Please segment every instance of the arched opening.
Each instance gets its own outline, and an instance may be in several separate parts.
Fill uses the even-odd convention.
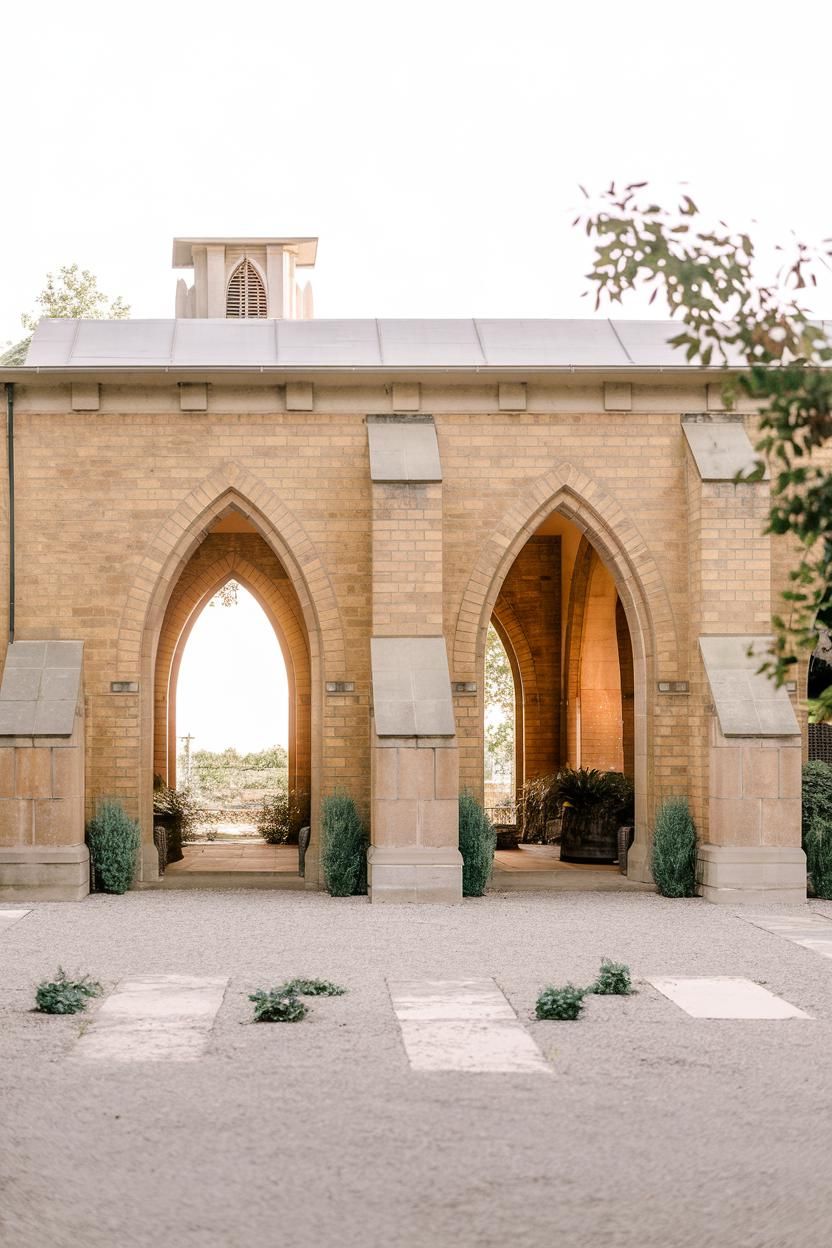
[[[267,314],[267,302],[265,286],[259,272],[248,259],[243,259],[232,274],[227,287],[226,314],[227,318],[265,318]]]
[[[522,688],[515,655],[509,653],[511,647],[501,627],[493,621],[488,630],[485,655],[484,778],[484,802],[488,815],[498,826],[513,820],[517,787],[523,783],[518,778],[518,752],[522,756],[522,749],[517,739],[516,724],[522,721]]]
[[[636,780],[636,669],[630,623],[615,574],[582,528],[569,517],[556,509],[532,530],[509,563],[493,601],[488,638],[496,631],[505,641],[505,655],[515,690],[515,829],[501,829],[496,867],[506,870],[559,870],[569,859],[614,875],[618,869],[617,822],[633,823],[632,790]],[[591,784],[606,785],[610,794],[624,793],[624,802],[606,821],[606,829],[576,847],[562,844],[564,808],[553,780],[566,769],[578,770]],[[484,736],[488,748],[490,711],[489,640],[486,645]],[[601,773],[603,781],[586,773]],[[486,806],[490,795],[486,780]]]
[[[302,608],[285,568],[253,523],[233,507],[214,521],[182,569],[170,595],[160,631],[155,664],[154,764],[157,824],[171,790],[186,794],[186,804],[206,812],[192,835],[201,852],[185,847],[181,859],[175,849],[167,877],[208,872],[298,872],[297,837],[300,826],[309,821],[311,786],[311,661]]]

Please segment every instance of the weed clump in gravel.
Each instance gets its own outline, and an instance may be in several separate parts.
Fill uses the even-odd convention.
[[[101,995],[103,989],[100,983],[92,980],[87,975],[77,979],[70,979],[60,966],[54,979],[50,981],[43,981],[36,987],[36,1011],[49,1014],[74,1014],[84,1010],[90,998]]]
[[[259,990],[249,996],[249,1000],[254,1003],[254,1022],[296,1022],[304,1018],[308,1011],[307,1007],[294,992],[287,991],[285,986],[269,990]]]
[[[574,1021],[578,1018],[582,1009],[586,990],[570,984],[560,987],[551,986],[544,989],[540,994],[536,1002],[535,1015],[538,1020]]]
[[[695,897],[696,885],[695,875],[697,838],[696,829],[685,798],[668,798],[661,806],[657,814],[653,842],[651,868],[658,892],[667,897]]]
[[[336,996],[345,994],[346,989],[327,980],[316,979],[294,978],[286,983],[278,990],[288,994],[295,994],[303,996]]]
[[[601,964],[597,978],[588,990],[591,993],[601,995],[630,995],[633,991],[631,977],[629,969],[625,964],[613,962],[609,959],[603,958]]]

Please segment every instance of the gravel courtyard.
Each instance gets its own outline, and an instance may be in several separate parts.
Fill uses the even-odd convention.
[[[173,1248],[247,1248],[251,1245],[440,1246],[726,1248],[826,1248],[832,1237],[832,960],[751,924],[742,912],[639,893],[498,893],[454,907],[369,906],[363,898],[336,900],[315,893],[241,891],[136,892],[70,904],[39,903],[0,935],[0,1240],[5,1248],[169,1245]],[[61,965],[99,977],[108,991],[130,976],[172,974],[230,977],[203,1056],[192,1062],[82,1063],[73,1052],[102,1002],[77,1017],[49,1017],[32,1012],[34,985]],[[459,979],[493,976],[552,1067],[552,1074],[423,1073],[410,1069],[386,980]],[[635,976],[741,976],[758,982],[813,1017],[776,1021],[695,1019],[643,981],[632,998],[592,998],[576,1024],[531,1021],[537,991],[547,983],[591,982],[603,955],[627,962]],[[297,975],[331,978],[350,989],[345,997],[312,1000],[309,1018],[295,1025],[251,1025],[247,993]],[[832,919],[832,903],[812,902],[804,913]]]

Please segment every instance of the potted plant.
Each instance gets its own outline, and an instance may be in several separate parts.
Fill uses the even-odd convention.
[[[568,862],[614,863],[618,856],[618,827],[628,816],[627,812],[632,806],[632,783],[620,773],[581,768],[566,768],[558,774],[555,787],[562,815],[561,859]]]

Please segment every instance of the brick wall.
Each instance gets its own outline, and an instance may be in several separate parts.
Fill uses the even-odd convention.
[[[393,579],[396,542],[418,543],[403,495],[373,533],[365,415],[391,409],[390,387],[367,383],[315,386],[314,412],[286,412],[282,388],[263,381],[209,385],[207,412],[181,412],[177,387],[161,379],[118,384],[102,379],[100,411],[73,412],[69,386],[44,380],[16,385],[17,618],[19,639],[84,639],[87,725],[87,797],[120,796],[131,814],[147,814],[153,766],[153,656],[174,584],[209,523],[212,504],[226,486],[251,503],[250,516],[285,567],[301,606],[310,655],[312,772],[318,795],[339,785],[352,791],[366,810],[369,793],[369,638],[372,624],[371,545],[389,543]],[[663,793],[689,791],[704,822],[705,698],[695,640],[700,626],[765,630],[769,617],[768,539],[759,538],[766,506],[763,492],[738,508],[736,495],[711,492],[706,515],[687,477],[680,413],[706,410],[704,384],[635,384],[632,412],[604,412],[601,380],[528,383],[526,412],[499,412],[496,383],[436,384],[426,377],[421,388],[421,410],[434,413],[442,461],[442,613],[454,680],[478,682],[479,692],[455,695],[462,786],[482,791],[482,646],[478,602],[498,593],[501,564],[531,536],[563,481],[575,494],[560,495],[598,545],[608,544],[629,613],[642,613],[634,642],[634,667],[641,700],[635,748],[647,815]],[[403,585],[392,579],[391,613],[402,593],[423,601],[424,631],[433,631],[438,599],[415,579]],[[692,680],[689,696],[658,695],[656,680]],[[729,595],[712,596],[721,565],[736,582]],[[140,679],[140,694],[112,694],[111,680]],[[353,693],[326,694],[326,680],[355,682]],[[2,551],[7,547],[4,473]],[[717,555],[704,560],[706,543]]]

